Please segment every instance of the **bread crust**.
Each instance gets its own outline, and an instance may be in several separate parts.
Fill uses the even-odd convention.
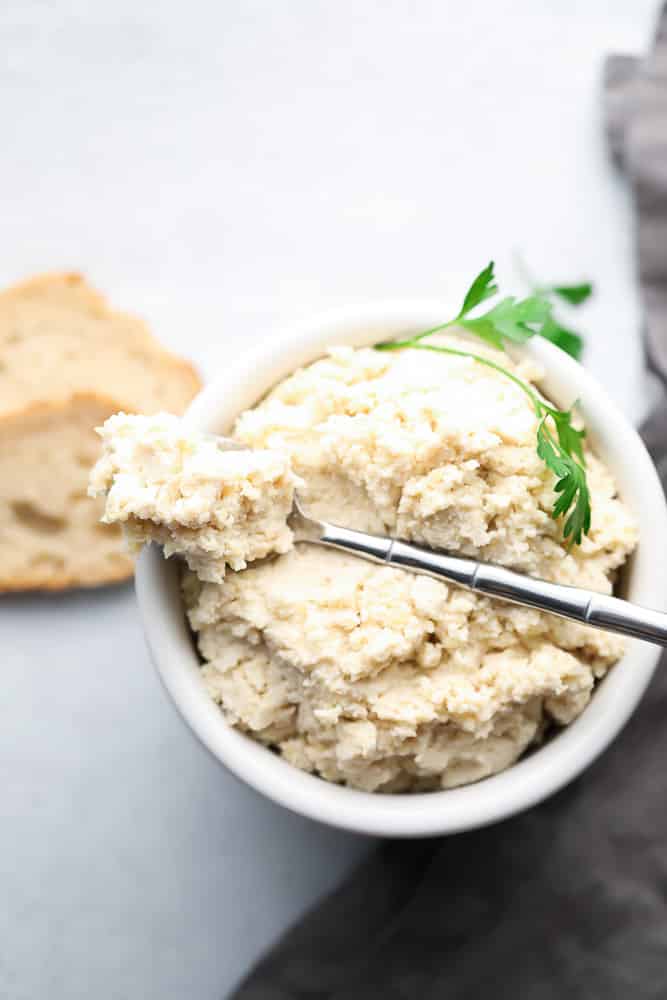
[[[134,571],[134,565],[132,561],[126,569],[119,568],[116,573],[107,572],[96,577],[87,577],[83,579],[73,574],[67,574],[46,578],[35,574],[22,577],[6,578],[0,577],[0,594],[28,592],[60,592],[65,590],[82,588],[90,589],[124,582],[132,578]]]
[[[141,403],[136,388],[123,393],[123,377],[118,374],[126,346],[128,373],[139,357],[152,374],[154,367],[158,387],[165,386],[166,399],[182,400],[183,406],[195,396],[202,384],[196,369],[190,362],[162,347],[142,320],[111,308],[106,298],[86,282],[83,275],[74,270],[40,274],[18,283],[0,293],[0,315],[5,314],[11,335],[13,322],[20,326],[23,303],[50,306],[56,318],[55,330],[67,330],[68,314],[118,323],[118,353],[114,361],[115,385],[110,393],[105,393],[105,358],[100,358],[98,373],[91,371],[83,386],[64,385],[59,393],[56,379],[47,386],[36,374],[22,382],[20,377],[7,383],[8,393],[6,406],[0,398],[0,436],[15,433],[30,434],[30,424],[36,431],[43,421],[59,421],[70,411],[89,405],[100,410],[99,424],[114,412],[155,412],[155,402],[161,392],[153,390],[153,401]],[[16,592],[30,590],[59,591],[72,587],[92,587],[121,582],[133,575],[133,560],[120,551],[112,563],[108,558],[104,564],[102,557],[109,547],[91,536],[91,552],[98,545],[100,560],[99,572],[90,569],[83,575],[66,567],[62,570],[33,568],[23,573],[5,572],[0,564],[0,592]],[[54,365],[67,365],[68,357],[57,358],[57,350],[53,347]],[[99,329],[91,326],[97,344],[101,340]],[[44,551],[48,552],[48,538],[44,538]],[[85,345],[85,327],[80,342]],[[25,337],[30,338],[30,324]]]

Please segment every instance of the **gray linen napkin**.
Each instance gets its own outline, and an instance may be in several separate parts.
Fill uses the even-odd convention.
[[[650,1000],[667,998],[667,661],[663,660],[646,697],[619,739],[581,778],[544,804],[506,822],[475,832],[427,842],[385,842],[346,884],[290,931],[234,994],[235,1000],[388,1000],[469,1000],[498,995],[532,1000]],[[633,183],[638,219],[638,253],[648,363],[667,387],[667,4],[662,12],[654,48],[645,60],[613,55],[605,66],[605,97],[611,150]],[[667,393],[642,430],[665,483],[667,476]]]

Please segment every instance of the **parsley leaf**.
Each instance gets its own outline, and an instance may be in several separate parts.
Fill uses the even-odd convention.
[[[514,295],[504,298],[486,312],[473,318],[469,315],[477,306],[497,294],[498,288],[495,278],[493,260],[475,278],[467,291],[458,314],[452,319],[415,335],[411,340],[418,341],[455,326],[468,330],[499,350],[504,350],[504,339],[517,343],[523,343],[535,334],[541,335],[544,326],[551,321],[551,306],[547,299],[537,293],[519,301]]]
[[[588,281],[577,283],[552,284],[548,285],[538,282],[529,271],[521,257],[517,253],[516,258],[516,266],[526,282],[532,289],[534,293],[550,299],[559,299],[574,307],[586,302],[593,293],[594,285]],[[552,314],[551,321],[545,324],[540,334],[577,360],[581,358],[584,348],[584,340],[577,331],[561,323],[558,317]]]
[[[543,325],[540,331],[540,335],[551,342],[574,358],[575,360],[579,360],[583,354],[584,342],[582,337],[574,330],[563,325],[556,321],[552,315]]]
[[[497,305],[478,318],[459,320],[459,325],[472,332],[497,348],[503,349],[503,338],[516,343],[523,343],[534,335],[541,333],[542,326],[550,319],[551,306],[546,300],[538,296],[533,296],[520,300],[510,296],[501,300]]]
[[[520,301],[513,297],[506,297],[485,313],[475,318],[470,318],[469,313],[482,303],[497,294],[498,290],[494,272],[494,264],[492,260],[474,279],[465,296],[462,307],[455,318],[442,326],[421,335],[420,339],[442,329],[456,325],[465,328],[498,349],[503,349],[503,338],[520,344],[536,333],[540,333],[542,325],[550,318],[551,307],[545,298],[536,294]]]
[[[494,263],[492,260],[476,277],[469,288],[465,296],[463,304],[456,318],[458,321],[465,316],[478,305],[498,292],[498,287],[495,281],[494,270]]]
[[[579,284],[569,285],[555,285],[547,287],[542,291],[551,292],[572,305],[578,305],[586,301],[593,294],[593,285],[589,282],[583,282]]]
[[[558,496],[551,511],[554,519],[567,515],[563,528],[563,536],[571,544],[581,544],[582,536],[590,530],[591,516],[590,497],[581,447],[582,432],[573,428],[570,423],[571,413],[549,409],[542,415],[537,433],[537,453],[556,477],[554,489]],[[547,424],[549,417],[555,421],[557,437],[554,437]],[[573,455],[568,443],[581,458],[577,460]]]
[[[581,465],[585,465],[585,461],[583,449],[583,441],[585,437],[585,430],[578,430],[572,424],[572,412],[576,402],[567,412],[549,408],[549,413],[555,424],[559,444],[565,452],[576,457]]]

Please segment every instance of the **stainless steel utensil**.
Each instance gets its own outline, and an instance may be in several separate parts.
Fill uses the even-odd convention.
[[[370,561],[433,577],[491,597],[534,608],[568,619],[605,630],[631,636],[662,646],[667,645],[667,613],[647,609],[618,598],[567,585],[557,584],[523,574],[495,565],[352,529],[312,518],[306,514],[296,494],[288,522],[297,542],[316,544],[348,553]],[[221,448],[237,448],[243,447],[229,439],[219,438]]]
[[[531,607],[598,628],[635,637],[663,646],[667,645],[667,614],[638,606],[624,600],[571,586],[553,583],[512,571],[502,567],[351,529],[307,517],[296,496],[288,522],[297,541],[317,544],[349,553],[371,561],[440,579],[488,596]]]

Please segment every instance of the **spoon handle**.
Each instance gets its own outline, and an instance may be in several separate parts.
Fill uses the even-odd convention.
[[[448,554],[423,547],[323,522],[316,522],[320,530],[300,539],[354,554],[365,559],[446,581],[485,595],[541,610],[578,622],[609,631],[624,634],[663,646],[667,646],[667,614],[638,606],[624,600],[579,588],[538,579],[495,565]]]

